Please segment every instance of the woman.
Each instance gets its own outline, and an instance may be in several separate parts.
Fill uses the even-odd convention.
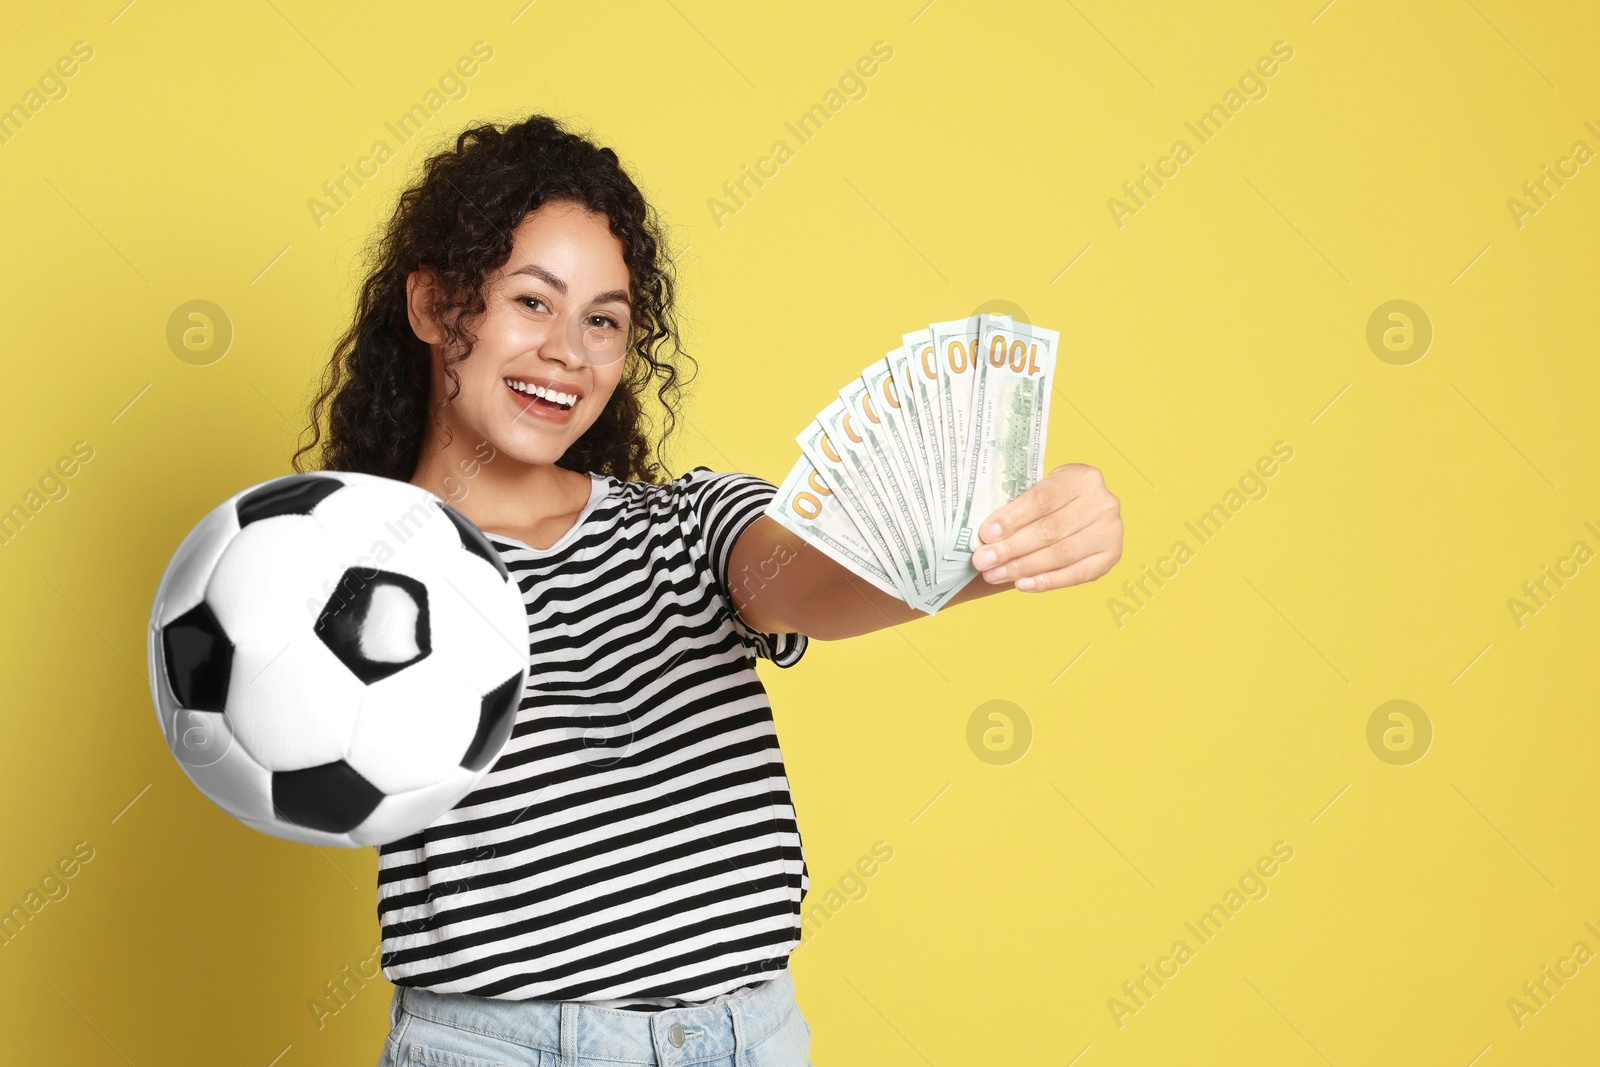
[[[662,483],[643,403],[653,381],[671,433],[680,381],[670,265],[656,218],[614,154],[537,114],[516,125],[468,128],[401,197],[312,412],[312,449],[327,407],[323,467],[405,479],[448,499],[485,532],[522,588],[529,616],[530,676],[511,741],[479,787],[423,832],[378,848],[383,973],[396,986],[381,1064],[807,1063],[811,1032],[796,1004],[786,959],[799,940],[808,873],[766,694],[754,669],[758,655],[786,668],[801,659],[809,637],[836,639],[924,616],[853,577],[761,514],[776,486],[755,476],[699,468]],[[1121,550],[1116,504],[1092,467],[1063,466],[995,515],[1009,537],[994,544],[996,569],[955,598],[969,600],[1034,575],[1040,588],[1098,578]]]

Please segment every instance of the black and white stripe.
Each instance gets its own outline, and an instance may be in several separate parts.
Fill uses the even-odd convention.
[[[621,1006],[705,1000],[756,982],[785,966],[801,935],[800,906],[809,875],[766,693],[755,671],[757,655],[788,667],[802,658],[806,636],[753,631],[733,612],[727,564],[736,537],[761,514],[777,487],[751,474],[715,472],[702,466],[662,485],[592,475],[592,496],[573,528],[545,551],[490,533],[527,603],[531,670],[512,737],[490,773],[458,805],[422,832],[379,848],[378,906],[384,975],[395,984],[508,999],[573,999]]]

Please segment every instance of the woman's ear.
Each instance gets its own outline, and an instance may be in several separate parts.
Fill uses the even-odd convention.
[[[434,312],[438,300],[437,273],[430,267],[422,266],[408,276],[406,285],[407,291],[407,314],[413,331],[420,340],[429,344],[441,344],[445,340]]]

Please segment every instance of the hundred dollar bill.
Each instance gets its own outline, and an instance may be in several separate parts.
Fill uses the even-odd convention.
[[[969,565],[965,574],[958,573],[942,581],[928,594],[913,605],[931,615],[944,606],[958,594],[978,572]]]
[[[945,466],[951,480],[946,543],[941,546],[941,556],[958,562],[968,555],[957,548],[954,541],[957,522],[967,506],[963,495],[970,483],[970,460],[977,447],[970,434],[974,425],[973,408],[980,336],[988,324],[1010,321],[1010,316],[1003,314],[977,314],[966,318],[933,324],[931,328],[938,364],[944,425]]]
[[[1057,357],[1059,332],[1044,327],[997,318],[983,323],[977,373],[975,377],[970,435],[971,447],[952,548],[969,556],[978,546],[977,527],[995,511],[1042,478],[1049,403]]]
[[[941,578],[932,573],[937,554],[931,543],[923,547],[917,540],[915,512],[909,507],[916,491],[915,480],[896,469],[893,447],[886,448],[880,430],[892,424],[882,417],[867,390],[869,384],[883,381],[870,366],[860,381],[841,390],[840,399],[849,402],[845,410],[830,415],[823,420],[848,454],[864,460],[856,469],[879,488],[879,498],[890,508],[884,535],[892,551],[904,542],[913,557],[902,566],[909,574],[913,587],[902,597],[909,605],[932,615],[951,600],[978,572],[971,566],[970,558],[951,567],[956,572]],[[893,535],[898,530],[906,535],[902,542]],[[885,517],[875,508],[874,514],[881,522]]]
[[[910,599],[912,589],[909,577],[903,573],[898,560],[901,554],[891,550],[884,531],[874,516],[874,509],[846,457],[846,453],[835,445],[828,426],[828,417],[843,409],[843,403],[836,398],[795,438],[804,456],[808,458],[834,491],[837,500],[862,534],[879,561],[881,569],[891,577],[900,591],[901,599]]]
[[[924,595],[908,600],[891,575],[884,572],[862,533],[844,511],[839,497],[808,458],[802,454],[764,512],[853,573],[888,595],[896,597],[931,615],[950,601],[966,582],[948,582]]]
[[[802,453],[764,512],[854,574],[891,596],[904,597],[893,577],[884,570],[864,534],[850,517],[832,487],[807,456]]]
[[[907,602],[914,602],[923,591],[932,585],[930,549],[920,544],[908,504],[881,443],[881,434],[861,412],[860,399],[866,388],[858,378],[841,390],[837,408],[831,404],[818,418],[845,459],[845,467],[870,503],[875,522],[892,553],[894,566],[906,578]]]
[[[913,354],[903,345],[885,356],[893,381],[893,394],[886,393],[882,406],[892,434],[899,441],[906,465],[914,471],[923,493],[931,539],[936,580],[943,580],[951,563],[941,556],[948,524],[943,505],[944,498],[943,471],[924,426],[933,418],[931,386],[913,362]]]
[[[913,392],[917,395],[919,409],[923,416],[919,429],[925,443],[925,451],[932,461],[937,498],[936,505],[940,527],[938,550],[941,555],[948,540],[948,533],[954,508],[952,501],[955,485],[946,468],[946,437],[942,420],[942,394],[938,369],[938,359],[931,328],[924,329],[902,335],[903,348],[908,354],[912,373]]]
[[[900,394],[892,360],[886,357],[863,370],[860,380],[863,387],[857,400],[854,390],[841,391],[841,398],[847,391],[856,403],[856,413],[862,417],[862,432],[886,458],[890,469],[879,471],[881,480],[892,480],[906,504],[922,556],[927,562],[926,587],[932,587],[938,580],[937,543],[928,487],[923,475],[923,458],[911,437],[910,416]]]
[[[947,530],[953,533],[962,505],[960,494],[966,483],[963,460],[968,447],[967,434],[971,421],[971,401],[973,361],[980,330],[980,316],[974,315],[967,318],[934,323],[930,327],[937,368],[941,426],[943,433],[941,448],[948,482],[955,490],[947,501]],[[942,546],[942,555],[958,561],[961,554],[955,551],[953,541]]]

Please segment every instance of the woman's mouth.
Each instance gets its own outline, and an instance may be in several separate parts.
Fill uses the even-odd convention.
[[[505,384],[518,408],[525,413],[553,421],[565,421],[575,406],[579,397],[573,393],[554,390],[513,379],[503,379]]]

